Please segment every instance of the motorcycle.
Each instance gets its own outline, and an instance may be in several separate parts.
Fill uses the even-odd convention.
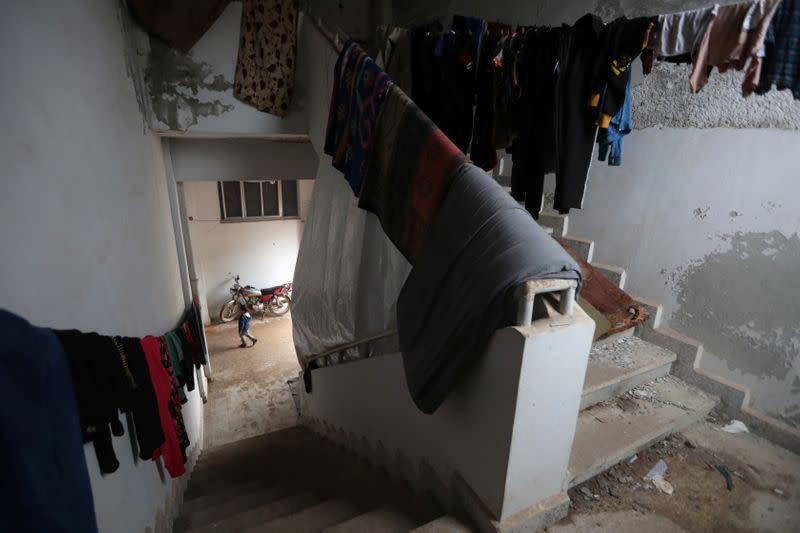
[[[262,317],[268,312],[275,316],[285,315],[289,310],[291,303],[292,283],[261,289],[257,289],[251,285],[241,286],[240,278],[237,274],[234,279],[234,285],[229,289],[233,297],[220,308],[219,317],[222,322],[230,322],[237,319],[241,315],[240,304],[244,304],[251,314],[261,313]]]

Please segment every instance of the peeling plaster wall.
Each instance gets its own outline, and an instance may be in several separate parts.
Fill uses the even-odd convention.
[[[150,37],[149,44],[139,51],[141,67],[144,71],[151,102],[151,124],[154,129],[208,133],[306,133],[305,94],[306,81],[301,74],[305,60],[304,51],[298,47],[296,79],[290,111],[284,119],[264,112],[234,98],[232,90],[239,43],[242,2],[232,2],[191,50],[186,54],[170,48],[154,37]],[[305,30],[301,17],[299,28],[300,35]]]
[[[146,108],[129,45],[136,36],[124,30],[125,12],[118,2],[87,0],[64,3],[32,1],[5,4],[0,25],[3,81],[0,88],[4,133],[0,139],[0,243],[5,251],[0,266],[0,305],[39,325],[135,336],[164,332],[175,326],[184,309],[180,275],[160,141],[145,131],[142,110]],[[84,447],[100,531],[119,533],[170,530],[187,478],[172,481],[156,463],[134,459],[127,429],[126,435],[113,440],[120,467],[115,474],[100,475],[92,445]],[[195,460],[202,444],[204,408],[196,390],[182,409],[191,442],[190,461]]]
[[[639,85],[633,89],[635,130],[625,141],[623,167],[610,167],[595,160],[590,172],[583,210],[574,210],[570,217],[570,234],[596,240],[595,261],[626,267],[629,292],[663,302],[668,322],[674,328],[705,343],[704,367],[752,389],[754,406],[800,427],[800,238],[800,104],[783,91],[745,99],[740,96],[741,73],[712,74],[709,85],[696,96],[688,92],[689,67],[661,63],[645,80],[638,74]],[[608,20],[620,15],[635,16],[674,12],[712,4],[701,0],[644,1],[624,0],[569,1],[473,0],[394,2],[395,23],[421,22],[432,16],[456,13],[515,23],[546,24],[571,23],[589,10]],[[552,205],[553,177],[549,176],[545,197]]]

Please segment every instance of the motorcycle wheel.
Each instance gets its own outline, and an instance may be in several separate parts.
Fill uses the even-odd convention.
[[[290,307],[291,301],[288,296],[276,296],[270,300],[268,304],[268,308],[271,313],[276,316],[280,316],[284,315],[288,312]]]
[[[219,314],[220,321],[224,323],[230,322],[235,320],[238,318],[239,314],[238,306],[236,300],[230,300],[221,307]]]

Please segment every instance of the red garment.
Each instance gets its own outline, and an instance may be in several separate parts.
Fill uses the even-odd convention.
[[[155,391],[161,424],[165,439],[163,444],[154,452],[152,459],[156,460],[162,456],[168,472],[172,478],[181,476],[185,471],[183,456],[176,429],[175,409],[172,397],[174,389],[172,377],[168,367],[163,364],[161,341],[157,338],[150,335],[140,340],[144,351],[152,383]],[[177,415],[180,416],[180,403],[178,403]]]

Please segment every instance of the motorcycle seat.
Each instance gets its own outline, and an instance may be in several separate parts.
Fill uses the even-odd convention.
[[[261,290],[261,294],[264,295],[268,295],[273,293],[278,289],[282,288],[284,286],[282,285],[277,285],[279,286],[275,286],[267,288],[262,288]]]

